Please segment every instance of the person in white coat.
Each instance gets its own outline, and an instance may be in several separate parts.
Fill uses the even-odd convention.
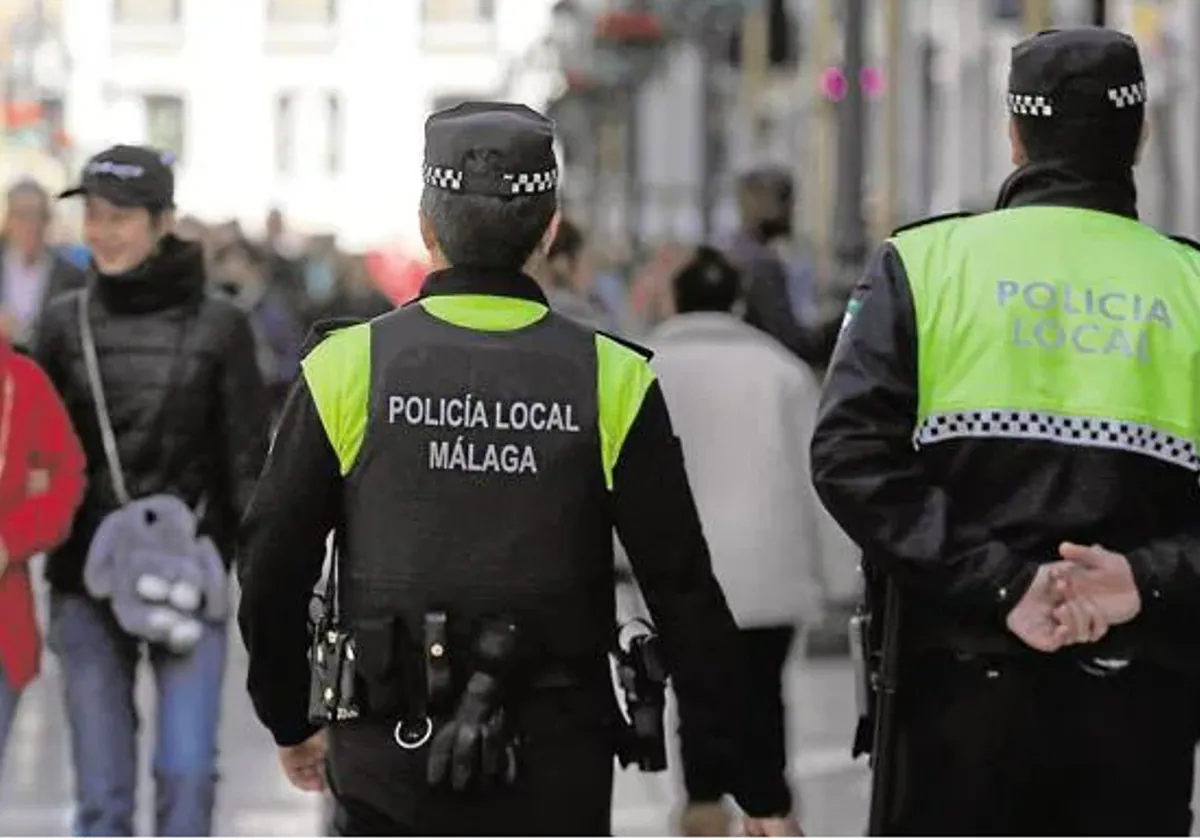
[[[714,570],[741,629],[752,707],[747,710],[758,754],[772,756],[785,785],[787,777],[787,737],[782,675],[799,628],[819,621],[824,601],[822,563],[834,559],[821,556],[835,546],[842,562],[853,563],[852,547],[841,537],[811,490],[808,450],[820,389],[814,374],[779,342],[731,313],[740,298],[739,273],[718,250],[702,246],[672,279],[675,314],[660,325],[646,341],[655,353],[653,363],[683,447],[688,475],[711,552]],[[687,836],[726,836],[732,816],[725,810],[721,782],[724,768],[712,766],[680,733],[684,780],[688,801],[679,823]]]

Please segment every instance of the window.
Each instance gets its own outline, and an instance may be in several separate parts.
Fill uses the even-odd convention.
[[[275,102],[275,113],[274,124],[275,168],[277,173],[282,174],[290,173],[294,164],[294,138],[295,128],[294,123],[295,117],[294,98],[291,94],[285,93],[277,96]]]
[[[318,26],[325,27],[332,26],[337,21],[338,4],[337,0],[267,0],[267,20],[274,25],[283,25]]]
[[[440,26],[450,24],[493,24],[495,20],[495,0],[423,0],[422,12],[423,22],[428,25]]]
[[[114,0],[114,22],[121,25],[142,26],[173,26],[181,23],[182,13],[182,0]]]
[[[146,136],[148,144],[158,149],[172,152],[177,160],[183,158],[185,139],[185,103],[181,97],[152,95],[144,98],[146,121]]]
[[[343,147],[344,121],[342,101],[339,94],[331,93],[326,96],[326,168],[328,173],[335,173],[340,172],[343,162]]]

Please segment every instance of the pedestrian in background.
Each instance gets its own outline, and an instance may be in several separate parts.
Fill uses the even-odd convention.
[[[822,563],[831,549],[837,549],[832,561],[853,563],[853,548],[824,513],[812,490],[807,450],[819,397],[819,385],[813,373],[776,340],[731,314],[741,294],[737,269],[716,249],[701,247],[675,274],[671,282],[675,314],[659,325],[649,338],[662,388],[684,450],[688,476],[712,555],[713,567],[738,624],[748,684],[751,749],[773,770],[780,785],[787,788],[787,732],[782,677],[799,628],[819,622],[824,600]],[[722,766],[712,766],[681,731],[683,773],[688,802],[681,816],[681,831],[688,836],[728,836],[732,817],[722,803]]]
[[[280,408],[289,387],[299,372],[300,354],[305,334],[305,326],[280,288],[271,281],[269,258],[246,239],[237,239],[214,252],[211,261],[212,282],[246,314],[255,337],[256,359],[270,395],[273,409]]]
[[[745,173],[738,181],[738,199],[742,226],[725,250],[742,274],[746,321],[770,334],[805,362],[815,366],[824,366],[832,352],[840,317],[829,317],[827,302],[818,298],[810,260],[790,266],[782,255],[783,243],[794,237],[794,186],[792,176],[786,171],[773,167],[761,167]]]
[[[7,192],[6,215],[0,240],[0,334],[10,342],[28,347],[32,345],[45,306],[57,295],[84,286],[84,273],[49,244],[48,233],[53,216],[48,194],[40,184],[32,180],[22,180],[14,184]]]
[[[611,333],[618,331],[616,320],[606,306],[592,292],[594,269],[588,245],[580,228],[566,218],[559,222],[555,236],[547,253],[541,279],[548,303],[553,310],[586,326]]]
[[[66,538],[84,490],[84,455],[62,401],[44,372],[33,360],[14,351],[8,343],[0,340],[0,764],[22,691],[37,675],[41,651],[41,641],[35,613],[28,560],[55,547]]]
[[[160,153],[144,147],[117,146],[94,157],[85,167],[81,183],[62,196],[81,195],[85,203],[85,238],[93,253],[92,280],[87,291],[57,299],[47,310],[36,353],[64,400],[87,453],[89,486],[69,539],[49,556],[47,574],[51,588],[49,643],[62,664],[77,797],[76,831],[81,835],[131,836],[137,795],[138,715],[134,694],[138,664],[146,654],[155,672],[157,691],[154,759],[156,834],[194,836],[211,834],[216,785],[217,737],[227,644],[226,622],[209,608],[227,598],[228,581],[220,569],[232,560],[233,539],[265,456],[268,427],[267,399],[247,318],[231,303],[207,294],[202,247],[173,236],[174,175]],[[173,615],[192,621],[193,635],[164,643],[155,628],[138,626],[148,604],[165,611],[165,598],[154,593],[166,583]],[[196,556],[216,550],[219,580],[200,597],[178,589]],[[155,561],[147,586],[123,572]],[[92,574],[98,561],[111,562],[118,584]],[[140,518],[150,504],[173,515]]]
[[[303,238],[289,229],[282,208],[275,207],[270,210],[266,218],[264,236],[261,245],[266,254],[269,286],[286,299],[289,305],[298,317],[305,316],[311,303],[304,286],[304,273],[305,269],[303,255],[305,244]]]
[[[373,282],[363,257],[346,255],[343,259],[344,270],[339,272],[333,297],[311,309],[310,314],[312,322],[340,319],[369,320],[392,310],[394,306]]]

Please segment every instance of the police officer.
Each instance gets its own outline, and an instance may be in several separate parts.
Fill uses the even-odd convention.
[[[862,548],[870,566],[896,583],[903,601],[896,714],[898,787],[885,828],[890,834],[1187,835],[1200,708],[1200,465],[1196,448],[1200,435],[1200,255],[1193,244],[1173,240],[1138,222],[1133,171],[1144,133],[1146,85],[1136,45],[1124,34],[1090,28],[1042,32],[1013,49],[1008,97],[1014,173],[1003,186],[995,212],[930,220],[898,232],[877,251],[851,303],[826,386],[811,452],[815,485],[827,508]]]
[[[259,716],[275,737],[287,775],[301,788],[321,790],[327,737],[329,784],[339,804],[335,824],[341,834],[609,834],[617,716],[607,654],[614,640],[612,528],[626,546],[658,629],[680,706],[682,726],[730,769],[727,787],[750,816],[747,829],[756,834],[796,833],[787,790],[771,777],[770,763],[742,749],[736,628],[715,578],[663,398],[643,350],[554,315],[529,271],[550,245],[558,216],[552,122],[521,105],[469,102],[429,117],[420,226],[435,266],[416,303],[363,324],[332,331],[308,354],[289,398],[243,533],[240,623],[250,656],[249,689]],[[319,733],[308,720],[307,610],[331,528],[340,533],[340,609],[356,645],[359,715]]]

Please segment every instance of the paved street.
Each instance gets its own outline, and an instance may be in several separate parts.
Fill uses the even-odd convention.
[[[792,696],[795,768],[809,833],[850,835],[860,831],[865,808],[866,784],[863,772],[849,763],[845,743],[853,714],[848,661],[837,659],[795,664],[788,682]],[[255,719],[243,689],[245,664],[239,641],[234,633],[230,671],[225,685],[226,711],[222,731],[221,782],[217,831],[227,836],[310,835],[320,830],[319,802],[290,788],[277,769],[270,739]],[[43,676],[23,698],[0,785],[0,835],[51,836],[69,834],[71,778],[59,675],[54,658],[47,655]],[[673,775],[647,777],[631,773],[619,778],[614,828],[618,834],[659,836],[668,834],[676,781]],[[140,829],[143,834],[151,833],[152,789],[149,785],[149,739],[143,746]],[[151,682],[147,671],[139,685],[147,720],[153,720]]]
[[[861,835],[866,814],[867,780],[863,767],[850,763],[846,746],[854,712],[850,666],[845,658],[803,660],[797,656],[789,672],[793,769],[806,829],[810,835]],[[222,732],[222,780],[219,796],[218,833],[234,836],[280,836],[311,835],[320,831],[319,801],[290,789],[277,769],[271,742],[254,718],[243,689],[245,662],[235,633],[226,692],[226,712]],[[47,657],[43,678],[26,694],[10,744],[6,770],[0,784],[0,836],[55,836],[69,833],[71,783],[59,677],[54,659]],[[649,777],[628,773],[619,778],[613,827],[619,835],[662,836],[669,834],[677,781],[673,774]],[[143,745],[143,789],[140,825],[142,834],[151,833],[148,743]],[[148,714],[152,714],[150,680],[143,678],[139,688]]]

